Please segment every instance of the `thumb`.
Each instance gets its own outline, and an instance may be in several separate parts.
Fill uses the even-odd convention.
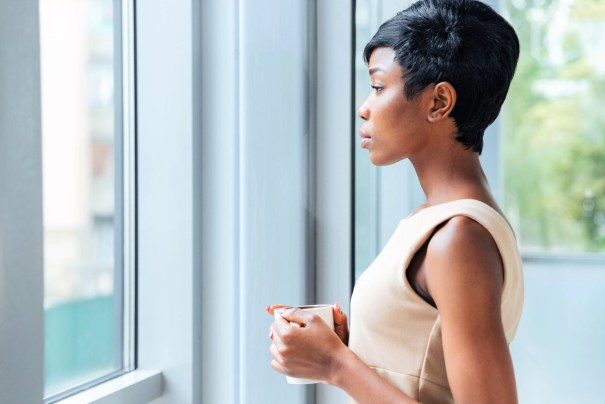
[[[297,308],[281,308],[275,310],[275,313],[284,321],[291,324],[293,323],[297,324],[302,327],[305,327],[307,323],[311,320],[311,316],[306,312]]]
[[[338,326],[347,324],[347,317],[342,310],[341,306],[337,303],[333,306],[333,316],[335,325]]]
[[[348,345],[348,338],[349,334],[347,321],[347,317],[342,310],[342,309],[338,303],[333,306],[334,320],[334,331],[345,345]]]

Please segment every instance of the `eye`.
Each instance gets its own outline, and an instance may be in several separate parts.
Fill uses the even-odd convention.
[[[376,85],[372,85],[371,88],[372,88],[374,92],[379,93],[384,89],[382,86]]]

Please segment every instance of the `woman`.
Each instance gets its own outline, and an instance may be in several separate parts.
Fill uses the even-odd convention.
[[[407,158],[413,164],[427,201],[407,218],[402,220],[384,249],[356,283],[351,302],[351,331],[347,330],[346,316],[335,308],[335,333],[318,318],[296,309],[279,308],[281,316],[270,327],[272,368],[287,375],[322,380],[343,390],[358,403],[440,403],[444,402],[499,403],[517,403],[514,373],[508,345],[514,336],[521,312],[523,297],[521,262],[514,236],[491,193],[479,161],[484,131],[497,117],[513,76],[519,53],[518,39],[512,27],[488,6],[475,0],[421,0],[383,24],[364,50],[364,58],[368,64],[372,91],[357,113],[364,121],[360,130],[361,146],[369,151],[370,160],[377,165],[388,165]],[[303,327],[292,327],[288,322],[296,322]],[[269,313],[281,306],[270,306]]]

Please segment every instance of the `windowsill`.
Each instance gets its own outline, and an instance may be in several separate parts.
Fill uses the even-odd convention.
[[[163,388],[162,375],[161,371],[149,370],[135,370],[76,394],[57,402],[57,404],[108,404],[117,403],[142,404],[147,403],[161,396]]]

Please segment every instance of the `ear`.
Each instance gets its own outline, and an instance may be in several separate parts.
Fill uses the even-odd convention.
[[[436,84],[432,91],[432,106],[428,116],[428,121],[432,123],[440,121],[449,117],[456,103],[457,96],[456,91],[450,83],[446,82],[441,82]]]

